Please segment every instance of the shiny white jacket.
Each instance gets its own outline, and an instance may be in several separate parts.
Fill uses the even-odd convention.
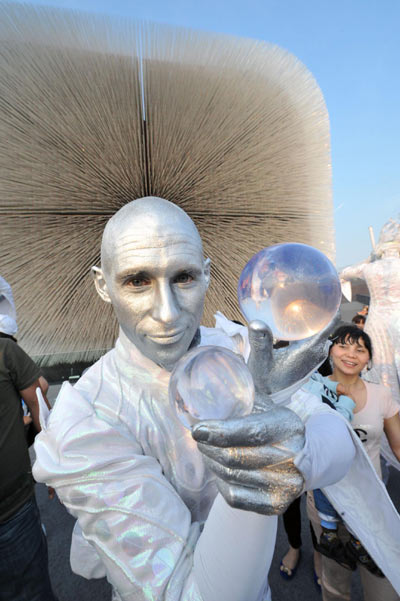
[[[106,576],[123,601],[222,601],[261,601],[268,598],[267,576],[275,545],[276,519],[230,508],[217,492],[213,474],[208,471],[189,431],[182,427],[168,401],[169,374],[142,355],[121,333],[115,347],[86,372],[73,389],[68,383],[63,385],[53,410],[46,416],[45,406],[41,408],[42,431],[36,439],[35,479],[56,488],[59,498],[78,520],[73,537],[71,552],[71,564],[74,571],[88,578]],[[277,395],[276,402],[283,402],[299,414],[306,424],[307,443],[295,462],[305,476],[307,488],[323,487],[336,507],[356,532],[352,522],[364,512],[367,519],[361,541],[372,539],[396,552],[394,539],[400,540],[400,525],[383,486],[376,477],[356,436],[351,443],[347,423],[311,395],[295,389]],[[247,357],[249,351],[245,328],[233,324],[219,314],[216,329],[201,328],[201,344],[225,346]],[[359,468],[367,474],[365,483],[370,498],[364,505],[353,482]],[[351,465],[351,476],[344,476],[354,455],[355,448],[360,468]],[[390,553],[383,553],[377,562],[389,576],[382,564],[389,560]],[[374,505],[379,508],[379,516],[370,517]],[[341,485],[330,485],[342,477]]]

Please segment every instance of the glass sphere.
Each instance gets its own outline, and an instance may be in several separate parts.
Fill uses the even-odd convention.
[[[229,350],[219,346],[202,346],[191,350],[178,361],[171,375],[169,386],[169,399],[183,425],[189,429],[199,421],[210,419],[223,419],[242,416],[250,413],[252,409],[254,400],[254,386],[252,377],[243,359]]]
[[[265,248],[252,257],[243,270],[238,283],[238,295],[239,305],[247,321],[260,320],[268,325],[275,338],[289,341],[307,338],[317,333],[327,326],[338,310],[341,299],[341,286],[335,267],[323,253],[313,247],[298,243],[285,243]]]

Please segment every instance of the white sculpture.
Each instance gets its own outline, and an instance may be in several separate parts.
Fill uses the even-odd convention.
[[[381,231],[378,244],[368,260],[357,265],[348,267],[341,272],[340,276],[343,281],[350,281],[356,278],[364,280],[368,287],[370,295],[370,305],[365,330],[371,337],[373,345],[373,364],[371,369],[366,375],[366,379],[377,383],[381,383],[390,388],[394,399],[400,404],[400,222],[391,218],[384,226]]]

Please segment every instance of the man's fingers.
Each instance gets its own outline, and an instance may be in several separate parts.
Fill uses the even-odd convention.
[[[249,341],[251,350],[248,362],[248,367],[252,375],[255,387],[256,397],[261,395],[264,396],[269,393],[268,380],[268,375],[272,365],[273,357],[273,338],[271,330],[262,321],[252,321],[249,325]]]
[[[275,515],[284,513],[288,507],[301,492],[302,488],[302,483],[294,488],[286,489],[273,489],[265,491],[261,489],[251,489],[241,486],[228,484],[222,480],[218,479],[217,484],[218,489],[229,505],[235,508],[254,512],[266,515]]]
[[[340,320],[340,313],[338,312],[329,324],[321,331],[309,338],[292,343],[287,350],[287,357],[298,364],[302,362],[306,366],[303,369],[305,376],[312,368],[316,368],[327,357],[329,348],[328,339],[329,335],[333,332]]]
[[[265,445],[260,447],[235,447],[223,448],[212,446],[206,444],[198,443],[198,447],[201,452],[209,458],[219,463],[226,468],[240,468],[248,470],[263,468],[266,466],[273,466],[286,461],[293,457],[294,453],[290,450],[283,448],[278,445],[274,446],[269,446]]]
[[[304,427],[301,420],[295,413],[284,407],[275,407],[271,410],[264,413],[253,414],[245,417],[223,420],[210,420],[201,422],[193,428],[192,435],[195,441],[222,448],[233,447],[261,446],[280,443],[284,446],[286,440],[304,432]]]
[[[274,360],[268,378],[268,383],[270,394],[275,393],[290,387],[312,373],[327,357],[330,344],[328,341],[328,336],[333,330],[340,319],[340,315],[338,313],[333,320],[320,332],[309,338],[291,343],[288,347],[280,349],[274,353]]]
[[[265,362],[267,357],[271,358],[272,354],[273,336],[269,327],[265,323],[260,320],[255,320],[250,322],[248,330],[249,332],[249,339],[250,345],[252,350],[255,354],[262,353],[262,358]]]
[[[278,488],[282,489],[284,483],[284,488],[293,486],[302,481],[302,477],[293,462],[292,458],[274,466],[267,466],[262,468],[250,470],[242,469],[234,469],[225,467],[218,462],[207,457],[205,460],[208,466],[219,478],[228,483],[253,488],[261,488],[265,491],[274,490]]]

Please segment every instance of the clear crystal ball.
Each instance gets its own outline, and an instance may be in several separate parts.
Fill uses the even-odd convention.
[[[252,377],[243,359],[229,350],[219,346],[203,346],[191,350],[178,361],[171,375],[169,386],[169,399],[183,425],[189,429],[201,420],[214,419],[222,420],[231,417],[237,417],[249,414],[252,410],[254,399],[254,386]]]
[[[269,326],[275,338],[289,341],[307,338],[317,333],[327,326],[338,310],[341,299],[341,286],[335,267],[323,253],[313,247],[298,243],[276,244],[262,250],[252,257],[243,270],[238,283],[238,297],[240,308],[247,321],[260,320]]]

